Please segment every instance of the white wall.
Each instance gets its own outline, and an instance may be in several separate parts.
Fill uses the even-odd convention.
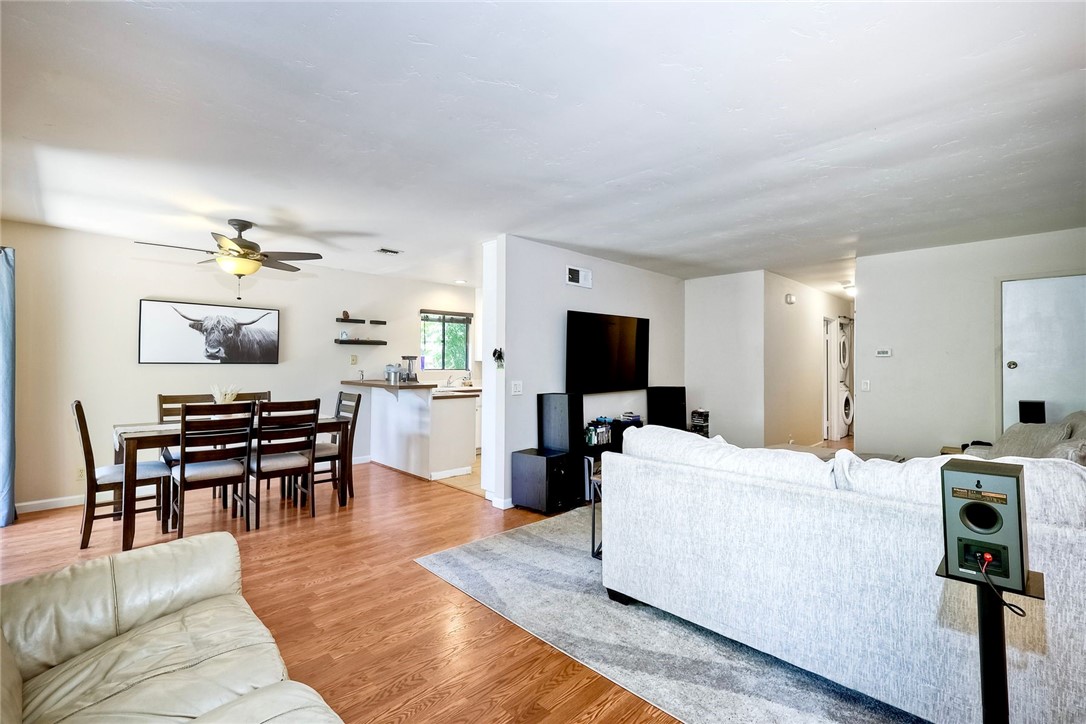
[[[206,392],[212,384],[236,384],[245,390],[271,390],[275,399],[321,397],[322,412],[332,412],[341,379],[356,378],[360,366],[369,378],[382,375],[383,366],[405,354],[419,354],[419,308],[471,311],[475,303],[473,289],[341,271],[310,265],[295,274],[265,270],[242,281],[242,302],[235,301],[236,280],[211,265],[197,266],[197,254],[134,245],[130,240],[93,235],[8,221],[2,223],[3,244],[16,248],[17,309],[16,503],[80,496],[85,490],[75,471],[83,464],[69,406],[75,398],[84,401],[97,465],[112,463],[111,424],[154,420],[157,394]],[[280,364],[220,367],[216,365],[141,365],[137,363],[138,301],[147,298],[280,308]],[[356,461],[369,458],[369,396],[365,393],[354,453]],[[387,346],[349,346],[332,344],[341,330],[390,342]],[[387,320],[387,326],[338,325],[334,320],[345,308],[357,317]],[[445,379],[446,373],[424,373],[424,379]],[[348,365],[349,354],[358,354],[359,366]]]
[[[993,440],[1001,433],[1001,378],[1000,283],[1005,280],[1086,272],[1086,229],[1079,229],[858,258],[856,276],[855,407],[856,411],[855,448],[870,452],[890,452],[910,456],[935,456],[941,447],[978,439]],[[880,347],[892,348],[892,357],[875,359],[873,352]],[[864,379],[871,381],[870,393],[859,390]]]
[[[688,411],[700,407],[710,410],[710,435],[720,435],[733,444],[749,447],[764,445],[764,386],[765,272],[755,271],[685,281],[685,373]]]
[[[505,420],[505,442],[502,463],[504,478],[500,480],[501,498],[510,498],[509,471],[512,451],[537,446],[537,393],[565,391],[565,333],[567,309],[649,318],[650,322],[649,385],[683,385],[683,280],[506,235],[496,243],[504,247],[504,346],[506,365],[504,372]],[[645,392],[585,396],[585,419],[601,414],[615,415],[629,409],[645,414]],[[586,289],[566,284],[565,278],[567,264],[592,270],[593,289]],[[511,382],[523,381],[523,396],[510,395]],[[593,361],[585,358],[584,364],[591,366]]]
[[[765,333],[764,350],[765,390],[764,445],[793,442],[800,445],[818,444],[823,440],[823,393],[825,377],[824,318],[835,319],[839,316],[851,316],[851,300],[830,295],[776,274],[765,272]],[[796,301],[791,305],[784,303],[786,293],[795,295]]]

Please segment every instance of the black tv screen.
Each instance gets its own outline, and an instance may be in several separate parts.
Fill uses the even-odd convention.
[[[649,319],[575,311],[569,310],[567,315],[566,364],[566,391],[570,393],[598,393],[648,388],[648,355]]]

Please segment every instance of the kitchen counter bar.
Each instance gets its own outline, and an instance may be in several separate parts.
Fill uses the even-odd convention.
[[[342,386],[370,388],[370,460],[423,479],[434,480],[470,473],[475,460],[475,445],[474,434],[478,389],[465,388],[463,392],[443,389],[439,392],[435,383],[410,383],[390,384],[382,380],[341,380]]]
[[[407,383],[391,384],[381,380],[341,380],[341,385],[352,386],[356,386],[387,389],[392,390],[407,389],[411,390],[424,389],[434,389],[439,386],[434,383]]]

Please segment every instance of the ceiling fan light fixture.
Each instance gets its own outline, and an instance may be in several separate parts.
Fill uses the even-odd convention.
[[[256,260],[235,256],[221,255],[216,257],[216,261],[221,269],[232,275],[239,276],[244,276],[252,274],[258,271],[261,267],[261,262]]]

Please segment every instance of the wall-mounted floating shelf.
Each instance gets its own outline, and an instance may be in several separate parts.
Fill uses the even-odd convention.
[[[381,340],[371,340],[367,339],[363,340],[355,339],[348,339],[346,340],[338,339],[333,340],[335,344],[352,345],[387,345],[387,341]]]
[[[386,325],[387,323],[386,321],[380,320],[374,320],[372,319],[368,322],[372,325]]]
[[[367,321],[364,319],[360,319],[350,318],[346,319],[340,318],[336,318],[335,322],[342,323],[346,323],[363,324]]]

